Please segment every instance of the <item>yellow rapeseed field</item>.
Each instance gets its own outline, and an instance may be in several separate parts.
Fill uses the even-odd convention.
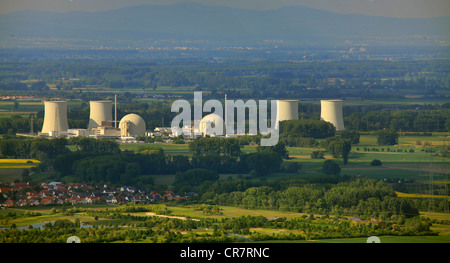
[[[450,196],[439,195],[435,195],[419,194],[412,194],[397,192],[396,190],[395,194],[396,193],[398,197],[418,198],[450,198]]]
[[[38,160],[32,159],[0,159],[0,169],[28,169],[36,166],[36,164],[42,163]],[[28,162],[31,161],[32,163]]]
[[[30,161],[34,163],[42,163],[38,160],[32,159],[0,159],[0,164],[11,164],[28,163],[26,162]]]

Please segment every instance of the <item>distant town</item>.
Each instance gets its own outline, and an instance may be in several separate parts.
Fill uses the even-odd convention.
[[[128,186],[115,187],[106,185],[99,187],[94,187],[88,184],[76,183],[70,183],[66,184],[59,182],[40,183],[37,187],[32,187],[28,182],[17,182],[9,184],[0,183],[4,187],[0,187],[0,193],[8,200],[0,204],[0,208],[48,205],[59,205],[68,204],[72,205],[85,204],[118,204],[135,203],[180,200],[187,200],[189,196],[197,195],[194,193],[189,193],[181,195],[177,194],[172,191],[166,191],[159,193],[155,191],[147,192],[137,189],[136,187]],[[38,188],[41,190],[33,190]]]

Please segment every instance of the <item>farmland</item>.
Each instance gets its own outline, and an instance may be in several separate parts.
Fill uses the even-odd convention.
[[[264,210],[250,210],[237,207],[219,206],[220,214],[209,214],[197,206],[187,205],[169,205],[165,206],[157,205],[136,206],[132,207],[126,206],[85,205],[76,207],[68,207],[63,210],[59,207],[21,208],[0,211],[1,220],[0,227],[17,227],[41,224],[52,222],[82,222],[83,228],[74,228],[76,234],[82,238],[83,242],[97,242],[103,239],[103,242],[128,243],[145,243],[178,242],[195,237],[206,242],[216,240],[220,240],[229,242],[236,238],[254,242],[283,242],[348,243],[366,243],[367,237],[371,235],[379,235],[383,243],[446,243],[450,241],[450,228],[448,224],[443,224],[441,220],[447,219],[440,214],[424,214],[423,217],[433,221],[432,229],[441,235],[409,236],[402,226],[394,224],[385,227],[381,226],[375,227],[377,222],[358,222],[342,217],[327,217],[307,214]],[[10,237],[14,236],[23,241],[31,237],[26,234],[33,233],[29,226],[27,230],[20,232],[8,231]],[[59,231],[58,242],[64,242],[73,231],[65,233],[57,229],[55,224],[55,228],[47,228],[46,232],[53,231]],[[151,211],[157,206],[164,209],[169,216],[146,212]],[[348,238],[349,234],[343,234],[346,228],[352,228],[354,233]],[[169,232],[160,230],[169,224],[172,226]],[[232,227],[236,222],[240,222],[241,228]],[[142,228],[148,224],[153,224],[151,228]],[[5,238],[0,231],[0,239]],[[338,239],[332,237],[333,235],[342,237]],[[355,229],[362,232],[356,235]],[[278,218],[282,221],[270,221]],[[92,234],[98,237],[92,240]],[[34,228],[33,232],[40,231]],[[141,210],[145,212],[132,212]]]
[[[249,208],[224,204],[214,206],[221,210],[219,214],[208,213],[192,204],[165,204],[168,216],[193,221],[204,220],[218,223],[200,225],[188,231],[180,231],[181,235],[174,229],[173,236],[158,232],[159,227],[154,227],[152,234],[127,236],[134,231],[139,234],[144,222],[160,215],[146,211],[140,212],[127,211],[113,216],[106,213],[120,207],[116,205],[98,205],[69,207],[63,208],[72,212],[63,212],[61,206],[17,208],[3,209],[0,213],[5,215],[13,211],[17,216],[2,219],[0,227],[21,226],[65,220],[72,222],[82,222],[86,225],[110,226],[118,224],[127,226],[127,230],[119,228],[110,232],[122,237],[105,242],[144,242],[176,242],[177,238],[188,239],[193,235],[206,242],[217,235],[217,230],[223,227],[219,220],[225,220],[248,217],[255,218],[283,218],[283,220],[310,220],[311,213]],[[448,164],[445,159],[433,155],[425,149],[437,149],[445,143],[446,133],[439,133],[426,137],[419,137],[412,135],[400,135],[400,144],[393,146],[377,146],[374,135],[362,134],[358,145],[353,145],[348,164],[344,165],[341,160],[325,154],[325,159],[333,159],[342,166],[341,176],[359,176],[389,182],[395,187],[405,186],[403,182],[422,182],[422,188],[411,186],[401,188],[396,193],[399,198],[423,199],[427,202],[432,198],[441,199],[449,199],[444,185],[448,184]],[[256,242],[345,243],[365,243],[368,235],[379,234],[383,243],[445,243],[450,242],[449,214],[421,211],[421,217],[432,222],[430,230],[437,235],[419,236],[404,236],[405,226],[400,225],[386,232],[363,232],[362,237],[357,237],[355,233],[350,237],[340,232],[334,234],[340,238],[334,238],[319,231],[311,232],[264,224],[239,230],[237,235]],[[297,173],[281,172],[270,174],[262,178],[249,178],[255,182],[263,180],[276,181],[285,178],[307,178],[321,173],[323,159],[311,159],[311,152],[318,148],[296,147],[288,147],[289,159],[284,163],[295,162],[301,165]],[[0,181],[19,179],[22,169],[39,162],[28,159],[2,159],[0,165],[1,177]],[[190,155],[188,144],[155,143],[157,144],[124,144],[119,147],[123,150],[133,151],[142,146],[161,147],[167,155]],[[145,180],[149,177],[153,178],[155,185],[172,185],[176,176],[168,173],[160,175],[143,175],[137,179]],[[322,230],[333,227],[326,219],[327,215],[318,213],[314,215],[315,220],[308,221],[310,225]],[[351,224],[375,224],[370,222],[355,222],[342,216],[329,216]],[[48,173],[38,173],[31,176],[37,181],[48,180]],[[256,145],[246,145],[242,150],[249,153],[256,152]],[[429,191],[430,173],[434,175],[434,194]],[[371,166],[370,162],[374,159],[382,160],[382,166]],[[238,177],[234,174],[221,174],[221,180]],[[417,145],[417,140],[428,141],[428,146]],[[231,235],[233,231],[224,229],[222,235]],[[62,181],[73,180],[69,177],[57,178]],[[228,242],[234,239],[222,239]],[[90,239],[86,242],[97,242]],[[95,231],[83,229],[79,231]],[[105,211],[104,215],[98,211]]]

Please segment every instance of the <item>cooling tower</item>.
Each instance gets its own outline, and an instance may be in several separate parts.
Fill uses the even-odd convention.
[[[112,115],[112,102],[110,101],[90,101],[90,117],[89,121],[88,130],[101,126],[103,121],[111,121],[113,120]]]
[[[344,130],[344,126],[342,108],[343,101],[341,100],[321,100],[321,120],[323,120],[331,123],[335,126],[337,131]]]
[[[277,103],[277,117],[278,121],[293,120],[297,120],[299,119],[298,114],[298,100],[278,100]]]
[[[146,131],[146,125],[144,120],[139,115],[135,114],[128,114],[122,118],[119,124],[120,132],[122,137],[137,136],[144,136]]]
[[[69,127],[68,125],[67,112],[67,101],[45,101],[44,104],[45,113],[44,114],[44,120],[42,129],[41,133],[48,133],[56,131],[60,132],[63,131],[67,131]]]

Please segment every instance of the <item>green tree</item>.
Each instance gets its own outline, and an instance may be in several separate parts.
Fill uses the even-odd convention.
[[[23,182],[28,182],[30,179],[30,174],[29,169],[23,169],[21,176]]]
[[[398,144],[398,137],[399,137],[398,133],[391,129],[385,129],[377,131],[377,141],[378,145],[393,145]]]
[[[339,175],[341,170],[340,165],[335,162],[332,160],[325,160],[322,167],[322,171],[326,174],[329,175]]]
[[[342,157],[343,159],[344,164],[347,164],[350,151],[351,151],[351,142],[349,139],[345,139],[334,137],[329,137],[331,138],[327,138],[323,143],[323,145],[327,150],[327,151],[331,153],[334,158],[338,158]]]
[[[257,152],[261,153],[264,152],[272,152],[277,153],[283,158],[287,159],[289,156],[289,152],[287,151],[285,143],[284,143],[280,141],[276,145],[272,146],[260,146],[260,144],[257,148]]]

